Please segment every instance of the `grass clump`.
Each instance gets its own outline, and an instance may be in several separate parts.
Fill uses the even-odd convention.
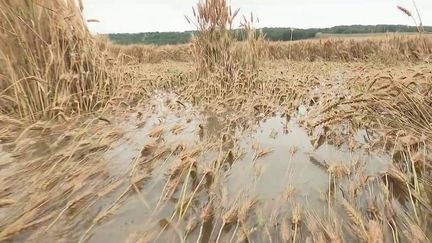
[[[234,24],[239,13],[239,9],[233,11],[225,0],[207,0],[199,2],[193,10],[195,20],[187,19],[189,23],[193,23],[197,29],[197,32],[193,38],[191,46],[196,63],[199,77],[205,77],[216,73],[220,80],[220,91],[235,88],[242,88],[249,87],[254,83],[260,58],[262,54],[264,39],[262,35],[253,27],[253,15],[250,21],[245,18],[241,25],[240,31],[243,38],[243,43],[237,42],[236,33],[234,30]]]
[[[79,114],[91,111],[100,107],[109,100],[110,96],[116,89],[116,81],[108,71],[106,59],[86,27],[82,14],[83,6],[72,0],[61,1],[44,0],[40,1],[26,0],[0,0],[0,114],[8,115],[27,120],[51,119],[60,117],[64,118],[71,114]]]
[[[206,0],[204,1],[200,1],[193,10],[195,19],[194,24],[198,30],[193,39],[192,48],[194,56],[198,64],[198,69],[201,74],[204,74],[208,71],[215,71],[217,66],[223,66],[228,69],[228,65],[234,63],[233,47],[235,39],[232,31],[234,21],[240,10],[232,11],[231,7],[227,4],[225,0]],[[187,18],[188,22],[192,23],[191,19]]]

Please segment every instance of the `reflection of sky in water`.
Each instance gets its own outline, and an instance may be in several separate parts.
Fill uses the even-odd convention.
[[[295,188],[294,201],[319,211],[326,207],[325,202],[320,199],[320,194],[328,189],[328,173],[322,168],[311,162],[311,157],[319,161],[324,161],[328,164],[341,164],[361,161],[365,163],[365,174],[373,175],[384,170],[391,160],[387,155],[370,154],[362,150],[350,151],[346,149],[324,144],[314,151],[311,138],[306,131],[297,124],[294,118],[289,121],[280,117],[274,117],[261,122],[256,132],[249,132],[239,136],[239,148],[246,153],[226,171],[222,178],[223,192],[232,203],[240,194],[245,197],[258,199],[265,213],[282,206],[281,199],[289,186]],[[126,134],[119,143],[106,155],[106,159],[110,161],[113,170],[127,171],[133,158],[139,155],[144,144],[149,140],[148,133],[154,127],[161,124],[164,128],[164,132],[162,144],[170,144],[180,142],[192,146],[204,142],[198,134],[198,128],[202,121],[190,107],[183,111],[176,114],[165,106],[161,98],[153,101],[156,110],[147,117],[145,125],[141,128],[137,128],[136,124],[140,122],[134,118],[123,124]],[[145,184],[141,191],[142,195],[150,206],[150,210],[146,209],[136,194],[130,197],[126,201],[110,220],[100,226],[92,237],[91,242],[117,242],[128,237],[130,233],[160,230],[158,223],[165,218],[170,218],[175,209],[175,202],[170,202],[159,211],[155,213],[153,209],[156,205],[167,180],[169,169],[177,158],[173,156],[154,163],[151,172],[151,177]],[[220,119],[211,116],[202,120],[204,122],[207,135],[220,135],[221,126]],[[255,160],[256,151],[252,148],[255,142],[263,149],[272,149],[271,153]],[[200,163],[207,163],[217,158],[217,152],[209,151],[200,157]],[[185,129],[176,135],[169,131],[174,124],[181,124]],[[358,142],[363,142],[364,132],[357,133]],[[291,152],[294,147],[298,150],[291,157]],[[193,120],[188,122],[187,114]]]
[[[285,118],[274,117],[262,123],[257,132],[251,135],[251,139],[258,141],[261,148],[273,149],[271,153],[253,162],[253,153],[247,143],[243,143],[245,150],[251,152],[245,156],[242,160],[234,164],[229,174],[227,181],[229,194],[236,195],[243,192],[250,193],[257,198],[272,203],[278,197],[285,193],[289,185],[294,187],[297,201],[307,203],[312,206],[319,206],[321,202],[319,200],[319,192],[326,191],[328,187],[328,173],[320,167],[311,162],[311,157],[319,161],[329,164],[349,164],[361,161],[365,163],[365,173],[368,175],[374,175],[385,170],[390,163],[389,156],[381,154],[380,155],[372,154],[360,150],[356,151],[350,151],[346,149],[324,144],[314,151],[311,140],[306,131],[298,126],[293,120],[288,123],[288,133],[284,135]],[[275,139],[269,136],[274,130],[279,134]],[[293,157],[290,152],[294,146],[297,150]],[[257,167],[260,171],[260,176],[255,178]]]
[[[186,117],[181,116],[185,114],[193,114],[193,111],[189,108],[184,112],[176,114],[165,105],[161,96],[157,96],[151,103],[155,108],[155,112],[147,111],[143,111],[143,120],[136,118],[138,114],[132,114],[130,120],[121,123],[120,125],[125,132],[125,136],[105,155],[105,159],[110,161],[110,165],[114,174],[120,174],[126,171],[135,157],[140,155],[141,150],[145,144],[151,140],[148,135],[149,133],[155,126],[162,125],[164,129],[162,144],[171,144],[183,142],[187,144],[194,144],[198,137],[196,130],[198,126],[199,121],[195,119],[187,123]],[[178,123],[183,129],[179,134],[174,134],[169,130]],[[138,128],[138,124],[143,123],[144,121],[144,126]],[[146,116],[146,114],[151,114]]]

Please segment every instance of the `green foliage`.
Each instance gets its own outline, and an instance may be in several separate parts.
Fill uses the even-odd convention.
[[[353,25],[349,26],[337,26],[330,28],[293,29],[289,28],[263,28],[262,31],[268,40],[273,41],[281,41],[298,40],[315,38],[321,34],[366,34],[375,33],[398,32],[416,32],[417,28],[413,26],[397,25]],[[188,31],[184,32],[158,32],[129,34],[128,33],[122,34],[109,34],[108,36],[112,42],[120,44],[153,44],[157,45],[176,44],[182,44],[189,43],[194,33],[193,31]],[[425,27],[425,32],[432,32],[432,27]],[[241,34],[236,33],[237,38],[242,39]]]
[[[263,31],[268,39],[272,41],[287,41],[291,40],[291,30],[292,32],[292,40],[296,40],[309,39],[317,37],[321,34],[369,34],[373,33],[402,32],[417,32],[417,28],[415,26],[395,25],[353,25],[349,26],[337,26],[330,28],[322,28],[302,29],[280,28],[264,28]],[[432,27],[425,27],[425,31],[432,32]]]

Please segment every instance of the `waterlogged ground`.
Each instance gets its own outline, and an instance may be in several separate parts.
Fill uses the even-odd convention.
[[[254,218],[259,217],[264,222],[276,213],[283,214],[289,212],[299,204],[304,209],[312,210],[320,217],[325,217],[330,183],[339,190],[348,192],[350,185],[356,174],[361,173],[365,178],[380,176],[390,165],[390,158],[386,153],[371,152],[366,149],[349,149],[347,144],[338,147],[325,143],[319,144],[297,121],[300,112],[293,113],[289,118],[279,115],[263,119],[245,131],[238,128],[232,130],[232,134],[225,133],[226,117],[207,116],[195,110],[189,104],[179,103],[176,96],[169,94],[158,94],[150,102],[152,109],[133,114],[119,125],[125,129],[125,136],[104,155],[114,173],[127,173],[137,168],[144,181],[138,192],[126,198],[118,208],[106,221],[95,227],[89,242],[119,242],[125,239],[135,240],[150,235],[149,239],[161,242],[172,240],[196,241],[200,232],[200,211],[208,202],[211,193],[220,193],[222,201],[214,202],[216,207],[228,208],[243,204],[247,201],[253,201],[253,207],[246,217]],[[212,219],[202,228],[200,238],[203,242],[216,239],[223,222],[223,213],[219,212],[212,215]],[[176,186],[171,185],[175,166],[184,158],[196,160],[196,165],[186,169],[193,176],[176,182]],[[225,227],[219,239],[223,242],[229,241],[234,233],[235,227]],[[220,171],[214,170],[213,174],[202,175],[201,169],[211,171],[216,161],[224,161]],[[357,138],[359,144],[366,144],[367,136],[366,131],[359,131]],[[176,219],[182,199],[185,212],[182,220]],[[334,167],[340,178],[335,183],[328,173]],[[216,187],[211,183],[219,183],[218,192],[211,192]],[[220,137],[226,137],[227,143],[219,141]],[[183,192],[188,190],[192,195]],[[253,239],[260,240],[256,235]]]
[[[366,124],[351,125],[342,119],[340,114],[354,116],[357,108],[352,93],[361,87],[346,84],[347,80],[361,80],[365,75],[373,79],[382,75],[379,71],[363,74],[367,68],[360,65],[326,63],[296,64],[290,63],[272,64],[265,68],[264,77],[270,80],[262,84],[264,92],[234,97],[242,105],[238,108],[223,100],[211,100],[195,106],[192,101],[207,99],[200,91],[186,88],[181,92],[157,91],[135,107],[120,107],[121,112],[95,117],[85,121],[69,121],[62,125],[35,124],[21,132],[17,141],[5,140],[0,145],[0,240],[21,241],[61,240],[77,242],[280,242],[313,240],[350,241],[369,234],[379,228],[386,239],[393,239],[398,231],[375,224],[388,213],[413,211],[405,190],[396,196],[400,204],[389,200],[390,173],[395,173],[393,162],[396,146],[388,148],[388,143]],[[182,73],[189,68],[187,64],[169,65],[162,64],[130,68],[140,82],[162,82],[161,86],[184,82]],[[397,223],[401,225],[410,225],[408,217],[402,216]]]

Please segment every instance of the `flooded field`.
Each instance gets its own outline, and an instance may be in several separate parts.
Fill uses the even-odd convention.
[[[333,38],[305,41],[271,42],[262,30],[256,28],[257,16],[237,10],[226,0],[199,0],[185,20],[195,29],[188,44],[167,46],[120,45],[109,42],[111,35],[97,36],[89,30],[87,23],[96,23],[98,19],[86,19],[84,0],[0,0],[0,200],[0,242],[123,242],[127,243],[164,242],[308,242],[426,243],[432,240],[432,38],[425,34],[387,34],[374,38]],[[298,29],[277,29],[274,34],[302,35]],[[397,7],[414,20],[415,15],[402,6]],[[423,25],[412,30],[423,31]]]
[[[412,187],[405,174],[400,172],[401,165],[410,168],[408,161],[416,161],[427,168],[429,145],[418,140],[408,132],[393,134],[392,130],[376,129],[372,123],[362,121],[365,113],[356,113],[374,90],[363,93],[358,76],[377,77],[372,71],[340,64],[332,65],[281,63],[269,65],[261,77],[268,82],[262,84],[262,90],[249,97],[240,95],[225,99],[210,99],[212,90],[199,89],[192,85],[179,86],[174,92],[155,89],[150,95],[134,106],[121,105],[115,112],[56,125],[37,123],[18,134],[19,140],[5,139],[0,148],[0,239],[12,239],[16,241],[38,241],[44,238],[55,239],[69,238],[81,242],[281,242],[328,239],[350,241],[367,236],[377,228],[385,238],[394,238],[398,231],[394,227],[404,227],[424,220],[417,208],[431,209],[419,195],[423,191],[419,185]],[[161,86],[170,86],[184,79],[179,73],[186,72],[189,66],[154,65],[130,68],[135,79],[154,80],[159,73],[167,73],[161,80]],[[393,217],[390,226],[378,223]],[[297,75],[284,72],[286,66]],[[407,143],[414,143],[407,152]],[[394,211],[403,216],[392,216]]]
[[[113,174],[126,175],[132,180],[140,180],[133,194],[124,197],[108,219],[100,225],[94,227],[89,242],[118,242],[124,239],[132,240],[145,237],[158,242],[174,241],[207,241],[211,239],[226,242],[239,233],[239,224],[247,230],[251,230],[250,239],[256,241],[266,240],[259,231],[272,224],[278,224],[278,215],[291,214],[294,209],[312,213],[319,218],[326,218],[333,200],[347,197],[358,180],[374,180],[384,174],[392,163],[389,154],[361,149],[350,149],[347,143],[337,147],[324,142],[319,145],[297,121],[300,111],[293,114],[289,117],[277,115],[259,121],[246,131],[234,124],[230,126],[226,123],[226,117],[205,116],[189,105],[180,104],[175,96],[168,94],[159,94],[150,101],[150,109],[132,114],[119,124],[124,130],[124,136],[104,155]],[[367,135],[364,131],[357,134],[359,143],[366,144]],[[373,193],[377,186],[371,183],[364,193]],[[212,210],[210,218],[204,222],[205,210]],[[234,215],[233,222],[226,222],[229,211]],[[279,239],[276,230],[267,237]],[[366,206],[367,195],[360,198]]]
[[[284,75],[282,65],[271,69],[267,90],[253,98],[239,96],[223,102],[210,100],[196,105],[196,96],[188,96],[157,90],[142,103],[132,107],[120,108],[116,114],[108,114],[55,126],[38,124],[20,134],[18,142],[4,140],[0,149],[0,179],[1,183],[0,218],[1,239],[12,239],[16,241],[38,241],[44,238],[57,239],[68,238],[82,242],[279,242],[328,239],[350,241],[364,237],[378,227],[383,236],[390,239],[397,233],[392,226],[376,225],[380,219],[390,217],[394,211],[401,215],[393,219],[395,225],[410,225],[414,219],[404,213],[410,211],[420,222],[422,216],[414,209],[423,206],[427,212],[429,205],[419,197],[419,189],[411,187],[396,165],[405,161],[403,146],[388,140],[388,132],[341,119],[345,113],[350,114],[357,101],[363,99],[351,94],[359,89],[348,82],[355,82],[357,73],[347,71],[352,67],[323,66],[320,76],[293,76],[287,78],[292,86],[287,86],[277,78],[273,78],[273,73]],[[427,160],[428,144],[412,147],[412,158]],[[291,67],[298,73],[314,68],[302,65]],[[415,141],[413,137],[401,133],[398,140],[406,142]],[[155,66],[141,68],[159,68],[158,72],[172,73],[170,67]],[[309,89],[302,89],[304,82],[310,82]]]

